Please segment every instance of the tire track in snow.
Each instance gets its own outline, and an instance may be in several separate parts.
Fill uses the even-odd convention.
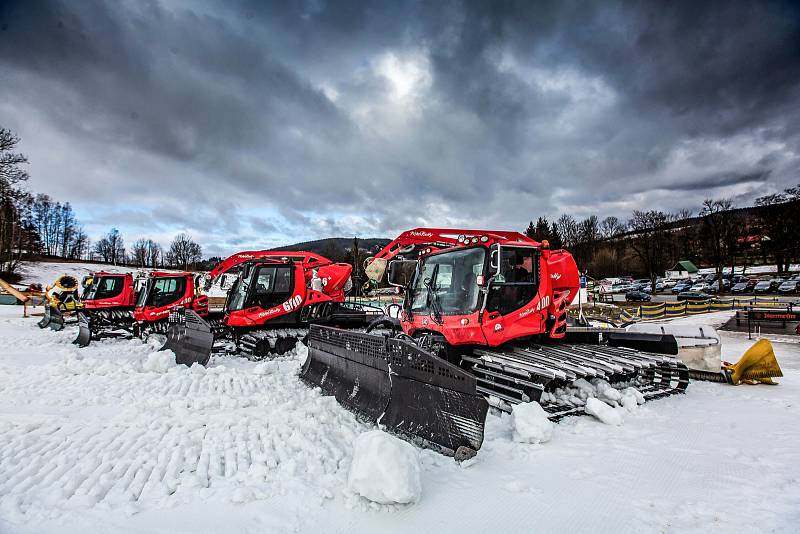
[[[65,346],[66,356],[49,364],[28,368],[9,368],[0,378],[0,402],[43,410],[42,419],[26,422],[7,414],[0,417],[0,514],[24,520],[31,513],[87,509],[92,507],[121,508],[134,504],[139,508],[162,507],[217,497],[254,499],[294,491],[309,491],[318,496],[344,492],[348,459],[354,437],[364,429],[353,416],[297,380],[298,359],[282,359],[261,374],[253,372],[254,366],[197,368],[172,367],[150,371],[139,347],[131,354],[107,344],[98,344],[99,357],[78,358]],[[114,357],[104,357],[113,349]]]

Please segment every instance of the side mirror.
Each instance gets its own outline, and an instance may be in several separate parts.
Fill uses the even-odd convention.
[[[490,268],[495,272],[499,273],[500,269],[500,246],[498,245],[497,247],[492,249],[490,253]]]
[[[389,262],[387,278],[389,284],[398,287],[408,287],[411,283],[417,268],[418,262],[415,260],[394,260]]]

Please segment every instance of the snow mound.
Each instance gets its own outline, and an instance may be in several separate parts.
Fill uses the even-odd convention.
[[[621,396],[620,403],[628,412],[632,412],[636,410],[640,404],[644,404],[645,400],[644,396],[636,388],[628,387],[621,391]]]
[[[171,368],[176,366],[175,354],[171,351],[161,351],[149,354],[143,364],[143,370],[158,373],[166,373]]]
[[[518,442],[525,443],[544,443],[550,440],[552,436],[554,426],[553,422],[549,420],[545,411],[537,402],[529,402],[514,406],[511,416],[511,420],[513,428],[513,439]]]
[[[413,446],[380,430],[374,430],[362,434],[356,439],[354,455],[348,478],[348,489],[371,501],[383,504],[399,503],[403,504],[417,502],[421,494],[420,465],[419,454]]]
[[[279,366],[278,362],[274,361],[265,361],[256,365],[253,370],[254,374],[263,376],[273,374],[279,370]]]
[[[622,393],[618,390],[612,387],[609,382],[602,379],[594,379],[592,382],[596,389],[596,397],[607,402],[609,404],[613,406],[619,403],[622,398]]]
[[[587,399],[585,409],[586,413],[592,415],[602,422],[606,424],[617,426],[621,425],[623,421],[622,416],[619,411],[600,400],[596,398],[591,397]]]

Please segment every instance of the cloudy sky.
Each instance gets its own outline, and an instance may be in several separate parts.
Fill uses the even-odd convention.
[[[92,238],[116,225],[128,239],[151,237],[167,242],[178,231],[190,232],[210,255],[330,236],[391,236],[407,228],[422,225],[519,229],[538,216],[556,217],[561,213],[628,216],[633,209],[695,210],[705,197],[732,197],[740,205],[800,181],[800,9],[788,2],[457,2],[356,2],[319,0],[275,2],[65,0],[59,1],[0,1],[0,125],[14,129],[30,162],[29,189],[71,202]]]

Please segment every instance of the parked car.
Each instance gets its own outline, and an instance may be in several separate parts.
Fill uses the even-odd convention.
[[[716,280],[708,287],[708,291],[716,293],[720,291],[720,280]],[[724,278],[721,280],[722,284],[723,291],[727,291],[730,287],[730,281]]]
[[[761,280],[755,285],[753,289],[755,293],[767,293],[771,291],[773,286],[770,280]]]
[[[711,286],[711,284],[707,282],[699,282],[690,287],[690,291],[695,292],[705,292],[710,290]]]
[[[800,282],[792,280],[788,280],[783,282],[778,288],[778,292],[783,293],[797,293],[800,286]]]
[[[693,283],[689,281],[680,281],[671,290],[673,294],[678,294],[684,291],[688,290],[692,287]]]
[[[747,282],[738,282],[740,283],[736,283],[731,289],[731,292],[736,293],[742,293],[746,292],[750,289]]]
[[[664,289],[673,289],[679,282],[678,280],[672,279],[664,279],[663,282]]]
[[[631,302],[649,302],[651,299],[651,295],[645,292],[636,290],[638,291],[630,291],[625,294],[626,301]]]
[[[713,296],[709,294],[705,293],[701,291],[685,291],[678,294],[677,299],[679,301],[703,301],[708,300],[713,298]]]

